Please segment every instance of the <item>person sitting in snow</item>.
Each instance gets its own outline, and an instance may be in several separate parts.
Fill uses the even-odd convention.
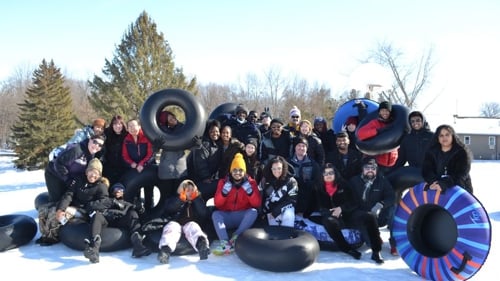
[[[206,204],[197,187],[193,181],[186,179],[181,182],[177,190],[177,196],[170,197],[165,203],[161,213],[163,218],[167,219],[168,223],[164,226],[159,244],[158,261],[163,264],[168,264],[170,256],[175,250],[176,246],[180,239],[183,233],[186,239],[199,254],[200,260],[206,260],[210,253],[208,237],[199,225],[203,225],[207,219],[208,211]]]
[[[258,215],[258,209],[261,204],[261,195],[255,180],[246,173],[246,165],[241,153],[237,153],[232,161],[229,174],[224,178],[219,180],[216,192],[214,198],[214,202],[216,210],[212,213],[212,219],[215,230],[219,239],[219,246],[214,249],[214,254],[221,255],[232,253],[238,235],[251,227],[255,221]],[[232,234],[231,239],[229,239],[228,230],[236,228]]]
[[[104,227],[115,227],[128,229],[131,234],[130,238],[133,248],[132,256],[136,258],[149,255],[152,252],[148,248],[144,246],[142,242],[144,237],[141,233],[141,225],[139,215],[135,205],[124,200],[123,197],[125,187],[119,182],[113,185],[110,189],[112,194],[108,201],[104,200],[103,205],[106,209],[93,213],[91,220],[91,238],[85,240],[86,244],[86,248],[83,255],[90,260],[90,262],[95,263],[99,262],[99,248],[101,240],[101,234]]]

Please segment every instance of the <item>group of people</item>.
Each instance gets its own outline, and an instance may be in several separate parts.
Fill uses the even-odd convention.
[[[238,236],[251,226],[266,225],[294,226],[296,220],[305,218],[322,225],[341,251],[359,260],[362,254],[346,242],[341,228],[350,227],[359,229],[372,251],[371,259],[380,264],[384,262],[379,228],[385,226],[391,229],[394,212],[401,196],[391,185],[386,177],[400,167],[408,165],[420,169],[429,188],[443,192],[456,184],[473,193],[469,174],[472,155],[448,124],[439,126],[435,133],[431,132],[423,114],[418,111],[411,112],[407,118],[411,128],[398,147],[389,152],[373,156],[366,155],[356,147],[356,141],[375,137],[395,129],[391,102],[385,101],[379,104],[378,117],[357,128],[366,107],[362,102],[357,102],[360,114],[348,118],[342,131],[338,132],[328,129],[325,118],[317,116],[313,122],[301,119],[301,112],[296,106],[290,110],[288,123],[279,118],[272,118],[270,112],[264,110],[259,117],[255,110],[249,111],[241,103],[233,113],[207,121],[204,135],[196,138],[191,149],[172,151],[164,147],[165,139],[149,140],[142,131],[139,121],[135,119],[126,122],[119,116],[114,116],[107,128],[99,118],[93,123],[94,129],[87,138],[75,144],[68,145],[49,162],[45,174],[50,203],[55,212],[54,219],[62,224],[68,216],[70,206],[77,209],[77,216],[86,217],[91,226],[83,255],[94,263],[99,261],[100,235],[104,226],[112,226],[129,228],[134,257],[148,256],[151,252],[143,243],[144,236],[142,214],[154,204],[152,190],[144,190],[144,200],[122,200],[127,180],[153,166],[157,167],[162,197],[160,216],[165,219],[158,247],[158,262],[167,264],[182,234],[199,254],[201,260],[207,259],[209,254],[224,255],[233,253]],[[159,126],[168,134],[184,126],[172,111],[163,111],[158,117]],[[211,220],[218,242],[211,251],[205,223]],[[57,237],[48,233],[39,238],[39,244],[48,245],[57,242]],[[390,235],[391,254],[397,255],[395,241]],[[214,209],[207,208],[206,201],[214,199]],[[154,154],[161,149],[161,155],[157,164]]]

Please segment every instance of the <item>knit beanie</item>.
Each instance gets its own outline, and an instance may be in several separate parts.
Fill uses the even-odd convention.
[[[354,116],[350,116],[352,117],[349,117],[345,123],[347,125],[353,124],[357,126],[358,122],[358,117]]]
[[[318,116],[316,117],[315,117],[314,121],[314,125],[321,123],[326,124],[326,121],[324,117]]]
[[[104,128],[106,123],[106,121],[104,119],[100,118],[96,119],[93,122],[92,126],[95,127],[100,127]]]
[[[290,117],[295,116],[299,116],[299,117],[301,116],[301,112],[300,111],[297,107],[298,106],[293,106],[293,107],[290,111],[289,113]]]
[[[117,192],[119,190],[125,191],[125,187],[122,183],[118,182],[114,184],[113,184],[111,188],[110,188],[113,193]]]
[[[254,145],[254,146],[257,150],[258,146],[258,142],[256,138],[248,138],[248,139],[245,144],[250,144]]]
[[[391,112],[392,110],[392,105],[390,101],[384,101],[379,104],[378,111],[380,111],[382,109],[386,109]]]
[[[308,147],[308,142],[306,138],[302,137],[295,137],[293,141],[293,146],[294,148],[299,144],[301,143],[307,146],[305,147]]]
[[[232,171],[235,169],[242,169],[246,174],[246,166],[245,162],[241,153],[236,153],[231,164],[230,171]]]
[[[275,118],[271,120],[270,124],[272,125],[274,123],[278,123],[282,125],[284,125],[284,121],[279,118]]]
[[[377,167],[378,166],[376,161],[375,158],[371,157],[366,157],[362,159],[363,168],[365,166],[373,165],[376,169]]]
[[[98,171],[101,176],[102,174],[103,167],[101,162],[98,158],[94,158],[87,164],[86,173],[90,171],[90,170],[94,170]]]

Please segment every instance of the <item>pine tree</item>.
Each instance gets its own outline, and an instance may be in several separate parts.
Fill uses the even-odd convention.
[[[181,68],[175,67],[172,51],[163,34],[157,32],[157,27],[144,10],[134,24],[130,25],[127,33],[123,36],[121,44],[117,46],[114,56],[111,62],[106,59],[103,71],[105,78],[95,75],[92,81],[88,81],[91,90],[90,101],[99,115],[109,120],[114,114],[119,114],[128,119],[139,117],[141,107],[146,99],[155,92],[167,88],[180,88],[195,94],[196,86],[196,77],[188,81]]]
[[[75,118],[72,108],[72,101],[69,88],[64,86],[65,81],[60,69],[56,67],[53,61],[47,64],[45,58],[33,74],[32,85],[26,91],[26,96],[23,102],[19,104],[19,110],[18,120],[11,128],[13,136],[12,138],[16,143],[15,150],[19,158],[15,161],[16,168],[29,169],[38,169],[44,167],[48,162],[48,155],[52,149],[64,143],[73,135],[75,128]]]

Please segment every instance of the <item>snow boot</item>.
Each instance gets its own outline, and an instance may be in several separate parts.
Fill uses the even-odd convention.
[[[137,232],[134,232],[131,236],[131,242],[133,247],[132,256],[133,257],[137,258],[151,254],[151,253],[150,249],[145,246],[144,247],[143,241],[144,237]]]
[[[84,252],[84,257],[88,259],[92,263],[98,263],[99,261],[99,251],[101,243],[101,239],[100,235],[96,235],[93,239],[89,240],[90,239],[85,239],[85,242],[86,246]]]
[[[172,252],[170,248],[168,246],[164,246],[162,247],[161,247],[157,257],[158,261],[162,264],[167,264],[169,263],[169,259]]]
[[[208,255],[210,254],[210,251],[207,240],[205,237],[199,237],[196,244],[196,249],[197,249],[199,254],[200,260],[204,260],[208,259]]]

